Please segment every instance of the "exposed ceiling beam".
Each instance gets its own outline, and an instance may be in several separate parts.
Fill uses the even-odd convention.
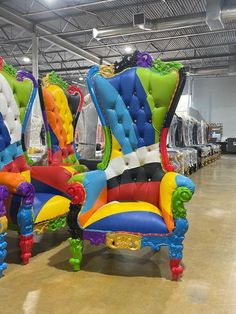
[[[68,69],[63,68],[59,69],[54,69],[53,71],[58,73],[63,72],[74,72],[83,70],[87,70],[91,68],[91,66],[83,66],[79,67],[76,67]],[[50,71],[47,69],[45,70],[39,70],[39,73],[44,74],[44,73],[48,73]]]
[[[70,6],[56,8],[48,10],[45,10],[34,12],[24,14],[21,16],[28,18],[36,17],[40,17],[40,21],[44,20],[49,20],[58,19],[58,15],[56,18],[56,16],[48,18],[44,18],[43,15],[46,13],[52,13],[61,12],[65,13],[70,10],[74,10],[74,13],[70,14],[70,16],[77,16],[82,15],[86,13],[86,8],[88,8],[94,5],[96,5],[113,2],[118,2],[114,0],[110,0],[106,1],[104,0],[102,1],[90,1],[92,2],[87,1],[84,3],[79,4]],[[134,4],[135,3],[129,4],[127,4],[121,7],[127,8],[132,7],[139,5],[147,5],[163,1],[164,0],[145,0],[145,3],[143,0],[139,0]],[[105,7],[98,8],[94,8],[87,13],[90,13],[91,11],[97,13],[106,11],[107,12],[113,11],[120,10],[120,5],[115,5],[117,6],[113,6],[110,8],[103,8]],[[80,13],[77,11],[81,10],[82,12]],[[174,1],[176,0],[171,0]]]
[[[195,47],[181,47],[174,49],[154,50],[148,50],[149,53],[154,54],[152,53],[162,54],[174,52],[188,51],[202,49],[206,49],[220,47],[224,47],[232,45],[235,45],[235,42],[228,42],[220,44],[215,44],[207,46],[199,46],[195,45]],[[109,58],[118,58],[121,56],[117,54],[115,55],[109,55]],[[100,57],[103,58],[103,56]],[[105,59],[105,56],[104,57]]]
[[[1,5],[0,6],[0,18],[1,18],[5,21],[9,22],[14,25],[19,26],[23,28],[27,31],[31,33],[35,33],[40,35],[53,35],[49,37],[51,38],[45,38],[45,40],[56,45],[61,47],[68,51],[72,52],[72,53],[89,61],[89,62],[99,64],[101,59],[94,54],[84,50],[80,48],[74,44],[56,35],[54,35],[44,27],[42,26],[36,26],[32,23],[21,17],[17,14],[10,11]]]

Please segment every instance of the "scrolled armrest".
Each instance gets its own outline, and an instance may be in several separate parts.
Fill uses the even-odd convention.
[[[107,184],[105,172],[101,170],[96,170],[85,173],[75,175],[69,180],[70,186],[68,192],[71,196],[78,194],[79,203],[82,207],[79,214],[80,218],[79,221],[82,226],[87,218],[88,212],[93,212],[98,208],[104,205],[107,201]],[[78,185],[72,185],[70,184],[77,184]]]
[[[85,190],[81,184],[77,182],[73,182],[68,184],[70,185],[69,186],[67,190],[67,193],[71,196],[72,200],[72,204],[82,204],[84,202],[85,198]]]
[[[174,219],[178,218],[182,218],[186,217],[186,210],[183,204],[191,199],[193,192],[194,194],[195,187],[192,181],[188,178],[182,175],[173,172],[169,172],[164,175],[161,181],[160,186],[160,208],[162,211],[163,217],[166,223],[168,230],[171,231],[174,229]]]
[[[173,192],[172,199],[172,210],[174,218],[185,218],[186,216],[186,208],[184,207],[184,203],[189,201],[192,197],[193,193],[189,188],[185,187],[179,187]]]
[[[23,197],[23,203],[27,205],[31,205],[33,203],[35,192],[33,185],[31,183],[27,182],[25,177],[18,173],[4,172],[0,172],[0,184],[2,184],[6,186],[11,193],[15,193]]]
[[[1,234],[7,230],[7,219],[5,215],[6,215],[6,207],[4,203],[4,202],[8,197],[8,190],[6,186],[4,185],[0,185],[0,234]]]

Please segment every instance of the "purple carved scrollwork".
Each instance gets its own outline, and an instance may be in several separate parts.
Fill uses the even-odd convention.
[[[17,73],[17,76],[16,77],[18,81],[22,81],[26,78],[32,81],[33,83],[34,88],[37,88],[37,82],[33,75],[32,74],[28,72],[23,70],[19,70]]]
[[[4,202],[7,199],[8,195],[8,190],[6,186],[1,185],[0,188],[0,217],[5,215],[6,214],[6,210]]]
[[[23,198],[23,204],[30,205],[32,205],[34,198],[35,194],[35,190],[32,184],[27,182],[24,182],[20,184],[17,189],[17,194],[21,195]]]
[[[83,231],[83,240],[88,240],[93,245],[99,245],[101,243],[105,243],[106,241],[106,233],[100,232],[87,231]]]
[[[152,56],[147,52],[138,52],[137,55],[137,66],[148,68],[150,68],[152,66],[153,60]]]

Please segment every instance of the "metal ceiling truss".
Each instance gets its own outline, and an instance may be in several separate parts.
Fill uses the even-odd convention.
[[[150,52],[156,57],[160,57],[165,60],[179,60],[191,68],[206,68],[219,66],[227,68],[231,60],[235,60],[235,51],[231,48],[236,42],[236,24],[224,19],[228,16],[233,20],[236,15],[232,6],[223,9],[223,1],[205,0],[194,1],[182,0],[145,0],[121,0],[122,6],[115,0],[86,0],[74,1],[74,4],[66,7],[63,1],[58,0],[58,6],[37,0],[21,0],[22,4],[18,12],[19,0],[0,0],[0,54],[9,62],[18,67],[24,67],[31,71],[32,67],[31,61],[26,64],[22,61],[22,57],[27,56],[31,57],[32,51],[32,34],[36,34],[39,39],[39,72],[43,74],[53,69],[62,75],[70,78],[85,75],[89,67],[94,63],[106,63],[113,62],[121,57],[125,52],[124,48],[128,45],[135,49],[146,50]],[[135,32],[131,29],[131,33],[108,36],[98,41],[93,38],[91,26],[103,29],[120,27],[117,23],[122,23],[124,28],[132,23],[132,14],[144,11],[152,16],[151,23],[157,26],[149,31]],[[179,23],[184,16],[190,25]],[[178,28],[172,29],[175,24]],[[200,17],[200,23],[196,22]],[[160,27],[161,23],[166,27]],[[18,6],[13,4],[18,2]]]

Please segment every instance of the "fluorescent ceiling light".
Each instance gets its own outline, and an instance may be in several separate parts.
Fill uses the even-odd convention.
[[[22,58],[23,62],[28,63],[32,60],[28,57],[26,56],[25,56]]]
[[[92,32],[93,38],[97,38],[98,34],[98,30],[95,28],[93,28]]]
[[[79,77],[79,81],[83,81],[85,79],[83,77]]]
[[[127,46],[124,48],[125,52],[130,53],[132,52],[133,48],[131,46]]]

